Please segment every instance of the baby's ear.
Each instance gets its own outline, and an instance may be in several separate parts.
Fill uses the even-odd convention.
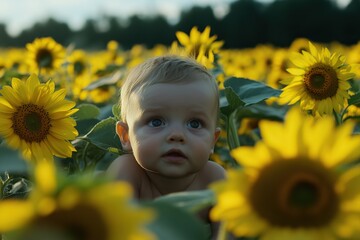
[[[214,146],[219,137],[221,132],[221,128],[219,127],[218,126],[215,130],[214,137],[214,144],[213,142]]]
[[[123,150],[127,151],[131,151],[131,145],[129,139],[128,130],[128,126],[126,123],[119,121],[116,124],[116,132],[119,137],[120,140],[122,145]]]

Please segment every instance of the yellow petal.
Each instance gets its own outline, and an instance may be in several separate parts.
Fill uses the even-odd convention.
[[[40,190],[42,192],[46,194],[49,194],[53,192],[56,188],[57,181],[56,180],[56,168],[53,162],[51,161],[41,161],[36,165],[35,172],[35,177],[36,185]]]
[[[30,202],[29,201],[21,200],[4,200],[0,201],[0,232],[4,233],[5,232],[16,230],[24,226],[28,222],[29,222],[34,215],[34,210]]]

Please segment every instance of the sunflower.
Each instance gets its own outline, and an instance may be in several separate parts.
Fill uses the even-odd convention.
[[[274,53],[273,55],[272,64],[269,72],[267,76],[267,84],[272,87],[277,89],[281,89],[283,86],[280,82],[285,81],[290,78],[291,78],[291,75],[285,70],[289,67],[288,52],[286,49],[277,49]]]
[[[63,158],[70,157],[75,149],[69,141],[74,139],[79,134],[75,128],[76,121],[69,116],[75,113],[79,109],[73,109],[75,103],[65,99],[65,89],[55,91],[55,84],[50,81],[41,85],[37,75],[33,74],[24,81],[17,78],[12,78],[12,86],[4,86],[0,91],[0,135],[5,139],[9,146],[22,152],[25,159],[36,161],[44,159],[52,159],[54,155]]]
[[[295,52],[302,53],[303,49],[304,50],[309,52],[309,39],[305,38],[295,38],[291,43],[288,49],[290,53],[291,52]]]
[[[27,73],[28,69],[23,57],[25,53],[25,50],[21,48],[11,48],[7,51],[6,52],[6,57],[3,59],[6,59],[6,68],[14,70],[22,74],[23,74]]]
[[[259,119],[257,118],[250,118],[246,117],[241,119],[240,126],[238,130],[238,135],[249,134],[251,134],[252,131],[258,128]]]
[[[50,74],[56,70],[60,68],[64,61],[65,55],[65,50],[62,45],[56,42],[53,38],[49,37],[43,38],[37,38],[31,43],[26,44],[26,48],[28,52],[27,62],[29,66],[31,72],[42,74]]]
[[[317,118],[306,116],[295,107],[287,115],[284,123],[264,120],[260,122],[260,128],[263,140],[251,147],[238,147],[230,153],[243,168],[228,170],[228,179],[213,183],[210,187],[215,191],[217,202],[210,214],[211,219],[215,221],[222,221],[226,229],[237,236],[255,237],[259,236],[260,240],[297,239],[311,240],[324,239],[360,239],[360,193],[358,187],[360,183],[360,167],[348,167],[350,162],[360,157],[360,136],[352,136],[354,124],[349,121],[337,128],[332,117]]]
[[[68,58],[68,66],[67,68],[70,75],[75,77],[87,74],[90,70],[89,71],[89,66],[88,57],[85,51],[81,50],[74,50]]]
[[[344,57],[337,53],[331,54],[327,48],[323,48],[319,50],[309,41],[309,46],[310,52],[302,50],[302,54],[298,53],[294,53],[290,57],[290,59],[296,67],[287,69],[289,73],[295,76],[290,82],[282,82],[288,86],[286,86],[280,96],[279,103],[282,104],[293,104],[299,101],[302,109],[312,111],[314,115],[318,112],[320,115],[327,114],[332,114],[334,110],[337,114],[347,104],[347,100],[350,96],[349,90],[351,86],[348,80],[355,76],[351,71],[351,67],[345,63]]]
[[[59,239],[90,240],[115,240],[122,239],[126,240],[143,239],[145,240],[154,239],[154,236],[145,229],[145,224],[152,220],[154,216],[154,212],[149,209],[142,208],[132,201],[132,189],[129,184],[122,182],[109,182],[98,179],[96,182],[93,177],[89,175],[76,175],[72,176],[71,181],[57,173],[52,163],[43,161],[36,166],[35,173],[35,186],[28,199],[24,200],[17,199],[7,200],[0,202],[0,231],[10,237],[14,237],[14,239],[52,239],[54,235]]]
[[[223,41],[215,41],[217,38],[216,34],[210,37],[210,33],[211,27],[207,26],[202,33],[198,31],[198,29],[195,25],[191,30],[189,35],[183,32],[179,31],[176,32],[176,36],[181,45],[185,47],[185,50],[189,56],[194,57],[197,61],[210,68],[215,59],[214,53],[218,53],[220,49],[224,43]]]

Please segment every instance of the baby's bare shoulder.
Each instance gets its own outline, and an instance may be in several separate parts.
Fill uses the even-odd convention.
[[[143,172],[140,167],[137,163],[133,155],[131,154],[125,154],[120,156],[113,161],[108,168],[106,172],[109,176],[116,179],[117,180],[124,180],[132,182],[136,182],[139,177],[139,176],[143,174]]]
[[[223,179],[227,178],[226,177],[226,171],[222,166],[217,163],[209,160],[200,173],[200,177],[201,179],[209,184],[209,183]]]

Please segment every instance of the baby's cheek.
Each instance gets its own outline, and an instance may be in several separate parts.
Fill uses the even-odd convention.
[[[150,157],[151,156],[156,155],[161,147],[158,141],[157,142],[155,138],[149,138],[145,139],[139,139],[139,141],[137,145],[137,148],[138,156],[142,158]]]

